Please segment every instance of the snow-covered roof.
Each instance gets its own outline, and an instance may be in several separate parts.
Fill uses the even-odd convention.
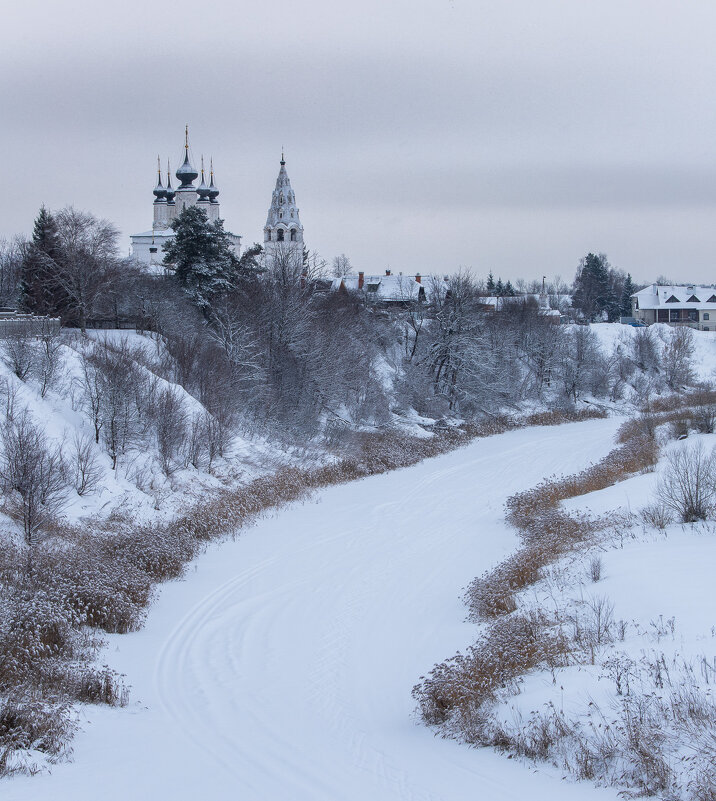
[[[638,299],[639,310],[665,308],[677,306],[681,308],[694,309],[716,309],[716,286],[680,285],[661,285],[653,284],[631,296]]]
[[[332,289],[337,290],[343,285],[348,291],[359,291],[359,286],[362,279],[362,291],[373,300],[385,302],[394,302],[417,301],[420,297],[420,290],[423,289],[423,299],[429,301],[435,293],[438,287],[447,286],[443,279],[437,279],[433,276],[422,277],[418,275],[364,275],[361,280],[361,275],[351,275],[333,280]]]
[[[164,230],[151,230],[144,232],[131,235],[131,239],[144,238],[153,238],[156,240],[164,240],[175,236],[175,233],[173,229],[168,229]]]

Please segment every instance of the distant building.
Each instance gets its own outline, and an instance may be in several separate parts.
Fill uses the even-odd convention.
[[[296,204],[296,198],[285,167],[286,162],[282,152],[279,172],[273,193],[264,230],[264,248],[266,259],[266,265],[270,270],[275,264],[278,259],[284,259],[297,265],[301,265],[303,261],[304,240],[303,236],[304,230],[299,217],[299,210]]]
[[[357,274],[334,279],[332,286],[333,291],[349,291],[361,293],[367,303],[386,306],[406,306],[416,302],[430,302],[438,290],[447,291],[448,279],[432,279],[425,284],[420,274],[408,276],[402,274],[393,275],[390,270],[386,270],[384,275],[366,275],[362,271]]]
[[[666,323],[674,325],[685,325],[703,331],[716,330],[716,286],[678,285],[665,286],[653,284],[631,296],[633,318],[648,325],[654,323]]]
[[[178,168],[175,174],[179,184],[176,190],[172,187],[169,163],[167,163],[166,180],[166,188],[163,184],[161,167],[158,158],[157,183],[153,191],[153,222],[151,230],[131,236],[132,256],[141,263],[159,269],[163,268],[164,245],[175,235],[170,226],[172,221],[188,206],[197,206],[205,211],[210,222],[220,218],[219,192],[214,179],[213,163],[210,163],[209,182],[207,186],[202,156],[202,164],[200,173],[190,164],[189,155],[188,126],[185,135],[185,155],[183,164]],[[228,236],[237,257],[240,253],[241,237],[229,232]],[[201,181],[198,187],[193,186],[194,181],[201,176]]]

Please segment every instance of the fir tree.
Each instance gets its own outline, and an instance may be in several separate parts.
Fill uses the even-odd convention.
[[[210,222],[205,212],[193,205],[184,209],[170,224],[176,235],[165,246],[164,262],[174,273],[179,283],[183,287],[194,303],[206,313],[214,301],[233,287],[238,276],[239,261],[233,251],[227,234],[224,230],[222,219]]]
[[[508,280],[504,287],[504,296],[514,297],[516,293],[512,285],[510,280]]]
[[[608,320],[613,320],[618,317],[619,303],[611,284],[609,270],[609,265],[606,255],[589,253],[581,262],[575,280],[572,304],[575,309],[579,310],[588,321],[600,321],[606,315]]]
[[[490,271],[487,280],[486,284],[486,288],[487,292],[491,295],[495,292],[495,284],[494,277],[492,271]]]
[[[500,277],[495,285],[494,290],[495,290],[495,294],[497,297],[501,297],[504,293],[504,287],[502,282],[501,277]]]
[[[21,269],[20,306],[23,311],[39,314],[51,314],[56,313],[59,302],[60,289],[56,280],[61,260],[61,250],[57,223],[53,215],[42,205],[34,224],[32,239],[25,249]]]
[[[628,317],[632,315],[632,306],[631,297],[635,292],[635,288],[631,278],[630,274],[627,274],[623,286],[620,303],[620,310],[621,316],[626,316]]]

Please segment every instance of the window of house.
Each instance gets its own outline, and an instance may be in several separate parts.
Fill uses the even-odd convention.
[[[150,253],[156,253],[158,252],[158,248],[156,247],[150,247],[149,250]]]
[[[689,320],[694,322],[698,321],[698,310],[689,310],[688,313]]]
[[[677,298],[673,295],[672,295],[664,302],[669,303],[677,303],[679,302]]]
[[[703,315],[703,320],[708,321],[710,318],[709,312],[704,312]]]
[[[278,229],[277,232],[277,241],[281,242],[284,241],[284,230],[282,229]]]
[[[707,302],[712,303],[716,303],[716,295],[712,295],[708,300]]]
[[[368,284],[366,288],[368,292],[376,293],[378,290],[379,284]]]
[[[669,322],[676,322],[680,321],[680,309],[670,309],[669,312]]]
[[[657,313],[657,322],[668,322],[669,316],[669,310],[659,309]]]
[[[688,298],[687,302],[693,302],[698,303],[701,301],[694,295],[692,295],[692,296]]]
[[[705,331],[709,331],[710,330],[709,326],[703,326],[703,330]]]

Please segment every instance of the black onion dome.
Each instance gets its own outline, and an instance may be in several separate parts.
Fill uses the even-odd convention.
[[[201,176],[201,182],[196,191],[200,202],[208,202],[210,193],[210,188],[206,185],[204,175],[204,171],[202,167]]]
[[[167,186],[165,192],[166,198],[168,203],[173,204],[176,193],[171,184],[171,177],[168,165],[167,170]]]
[[[154,188],[153,193],[156,199],[155,202],[159,202],[166,201],[166,191],[163,186],[161,179],[161,175],[159,174],[156,187]]]
[[[185,159],[183,164],[177,169],[176,174],[177,179],[181,182],[179,189],[191,187],[193,181],[198,178],[198,173],[192,165],[190,164],[188,156],[188,149],[185,154]]]
[[[214,181],[213,170],[212,170],[210,178],[209,193],[209,198],[212,203],[218,203],[217,198],[219,194],[219,190],[216,186]]]

